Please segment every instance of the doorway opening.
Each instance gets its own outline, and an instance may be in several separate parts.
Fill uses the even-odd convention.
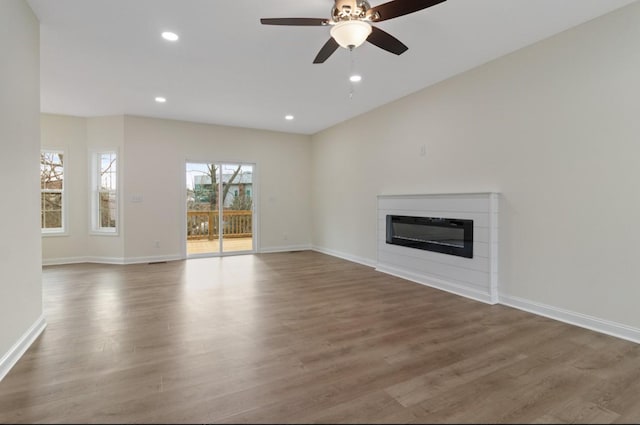
[[[240,163],[211,163],[187,162],[186,167],[186,227],[186,252],[188,257],[209,256],[216,256],[228,254],[252,253],[256,250],[255,235],[255,184],[254,175],[255,165]]]

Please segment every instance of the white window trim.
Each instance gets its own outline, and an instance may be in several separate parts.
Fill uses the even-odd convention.
[[[89,152],[89,170],[90,174],[89,189],[89,209],[90,213],[89,222],[89,235],[110,237],[119,236],[121,225],[121,167],[122,161],[120,153],[117,148],[105,148],[103,149],[94,149]],[[103,228],[99,227],[99,212],[98,201],[99,183],[98,172],[100,166],[98,162],[99,155],[108,153],[115,154],[116,158],[116,228]]]
[[[61,192],[62,196],[62,215],[61,220],[62,228],[41,228],[41,235],[44,237],[54,237],[67,236],[69,235],[67,219],[68,214],[67,211],[68,208],[66,188],[67,184],[66,182],[68,173],[68,156],[66,148],[41,148],[40,153],[55,153],[63,155],[63,183]],[[40,204],[41,202],[42,193],[57,193],[57,190],[49,190],[40,188]]]

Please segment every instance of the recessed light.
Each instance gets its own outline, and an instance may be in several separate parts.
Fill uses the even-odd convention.
[[[358,75],[353,75],[350,77],[350,81],[353,82],[360,82],[362,80],[362,76]]]
[[[155,100],[158,103],[166,103],[167,99],[164,97],[156,97]]]
[[[179,36],[175,33],[171,32],[163,32],[161,35],[165,40],[174,42],[179,40]]]
[[[285,119],[289,121],[294,120],[294,116],[292,115],[288,115],[284,117],[286,118]]]

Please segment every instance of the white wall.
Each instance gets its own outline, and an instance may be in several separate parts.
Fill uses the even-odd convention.
[[[66,187],[68,199],[69,235],[43,238],[43,258],[45,263],[94,261],[118,263],[139,262],[180,258],[184,250],[185,163],[187,159],[195,161],[240,161],[256,163],[257,197],[259,212],[259,247],[261,251],[298,249],[310,246],[311,210],[310,167],[310,137],[273,132],[165,120],[124,116],[89,118],[81,118],[42,114],[42,147],[64,147],[68,150]],[[117,149],[120,155],[118,167],[121,193],[120,232],[115,236],[96,236],[89,233],[88,163],[91,150]],[[142,197],[142,202],[131,202],[133,195]],[[155,241],[160,242],[160,248],[155,248]]]
[[[42,312],[41,261],[39,178],[38,169],[40,143],[39,104],[39,23],[24,0],[1,0],[0,5],[0,27],[6,36],[0,38],[0,143],[5,154],[0,173],[0,179],[3,183],[3,205],[0,211],[0,380],[18,358],[21,350],[27,348],[30,331],[37,322],[43,323]]]
[[[121,230],[117,235],[95,235],[90,230],[90,190],[89,186],[91,169],[89,164],[92,151],[116,150],[122,156],[124,149],[124,116],[116,116],[87,118],[48,114],[41,114],[41,148],[64,149],[66,155],[65,162],[65,190],[67,218],[67,231],[62,235],[47,235],[42,238],[43,253],[42,257],[44,264],[72,263],[77,262],[94,261],[120,263],[124,262],[123,210],[119,210]],[[123,169],[119,168],[120,177],[123,178]]]
[[[185,161],[242,161],[256,164],[256,186],[253,194],[257,195],[259,218],[259,246],[261,250],[273,250],[310,246],[311,210],[310,159],[310,138],[305,136],[247,129],[127,116],[125,120],[125,158],[124,199],[126,228],[125,235],[125,254],[128,259],[164,256],[180,256],[184,247]],[[143,202],[133,203],[130,198],[141,194]],[[154,241],[160,241],[160,248],[155,248]]]
[[[125,174],[123,162],[127,160],[124,156],[124,116],[119,116],[89,118],[86,120],[87,132],[87,153],[84,160],[87,164],[92,153],[103,151],[110,151],[114,150],[118,152],[117,165],[117,176],[119,189],[122,193]],[[110,262],[124,262],[125,240],[124,234],[125,228],[124,209],[121,203],[118,213],[118,234],[91,234],[89,219],[85,227],[88,237],[87,252],[91,260]],[[85,217],[89,217],[91,213],[91,207],[89,197],[89,184],[91,177],[88,173],[84,179],[87,184],[85,208]],[[91,167],[87,165],[87,172],[91,173]]]
[[[640,329],[640,284],[640,233],[635,222],[640,215],[640,125],[638,104],[640,97],[640,2],[632,5],[312,136],[313,180],[313,243],[319,248],[375,264],[376,258],[376,194],[397,194],[463,192],[502,192],[500,289],[505,301],[550,307],[557,312],[566,311]],[[347,181],[351,191],[334,191],[334,187],[344,187]],[[427,156],[420,156],[420,145],[426,144]]]
[[[58,115],[41,114],[41,148],[56,149],[63,149],[65,153],[65,178],[64,182],[66,202],[65,206],[67,213],[67,230],[64,235],[47,235],[42,238],[42,245],[43,259],[66,259],[72,261],[87,255],[87,231],[88,227],[87,208],[88,200],[87,193],[88,189],[87,182],[87,130],[86,119],[82,118]]]

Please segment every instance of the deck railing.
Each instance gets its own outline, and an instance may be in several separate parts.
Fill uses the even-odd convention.
[[[217,211],[187,211],[187,236],[188,240],[193,240],[204,239],[213,240],[218,238],[219,230],[219,215]],[[222,223],[223,229],[223,236],[226,238],[244,238],[252,236],[252,211],[248,210],[225,210],[223,213],[223,219]]]

